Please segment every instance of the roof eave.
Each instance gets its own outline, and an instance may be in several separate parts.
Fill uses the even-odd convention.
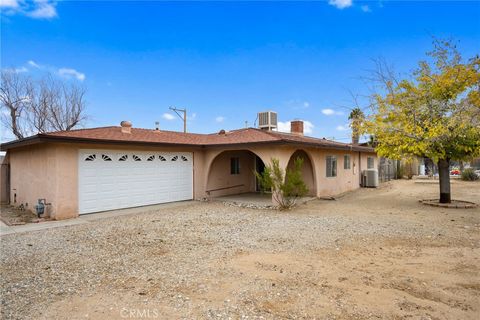
[[[281,144],[296,145],[300,145],[323,149],[327,149],[355,151],[375,153],[374,148],[360,146],[348,145],[343,146],[339,145],[331,145],[312,142],[284,140],[272,140],[251,142],[231,143],[201,144],[176,143],[160,142],[136,141],[104,139],[81,138],[75,137],[56,136],[45,134],[37,134],[37,135],[22,139],[0,144],[0,151],[6,151],[10,149],[17,148],[42,143],[52,142],[61,143],[74,143],[97,144],[124,145],[149,146],[155,146],[159,147],[164,146],[176,146],[196,148],[221,147],[230,146],[235,147],[249,145]]]
[[[74,143],[97,144],[122,145],[152,146],[179,146],[199,148],[203,146],[196,144],[171,143],[161,142],[135,141],[104,139],[81,138],[75,137],[56,136],[41,134],[39,134],[34,136],[23,139],[21,139],[6,143],[0,145],[0,151],[6,151],[10,149],[41,143],[47,143],[45,142],[56,143]]]
[[[334,145],[324,144],[312,142],[308,142],[290,141],[286,140],[285,143],[290,144],[299,144],[322,149],[329,149],[340,150],[353,151],[368,152],[375,153],[375,149],[368,147],[364,147],[352,145],[345,144],[344,146],[340,145]]]
[[[10,149],[26,146],[40,143],[44,142],[41,135],[39,134],[25,138],[19,139],[12,141],[0,144],[0,151],[6,151]]]

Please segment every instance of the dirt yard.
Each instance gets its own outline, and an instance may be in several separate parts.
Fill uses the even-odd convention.
[[[422,206],[417,200],[437,196],[438,184],[396,181],[375,189],[363,189],[350,193],[335,201],[316,200],[289,212],[264,211],[231,207],[218,203],[194,203],[174,209],[164,209],[131,216],[105,219],[82,225],[5,236],[1,237],[1,319],[230,319],[480,319],[480,209],[447,209]],[[452,183],[453,198],[480,202],[480,183],[456,181]]]
[[[24,225],[28,223],[35,223],[39,221],[44,221],[47,219],[39,219],[32,211],[28,210],[24,210],[8,205],[0,205],[0,220],[6,224],[10,226],[20,225]]]

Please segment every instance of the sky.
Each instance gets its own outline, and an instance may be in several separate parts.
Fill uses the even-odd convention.
[[[64,80],[77,82],[87,89],[87,113],[89,117],[84,126],[89,127],[118,125],[123,120],[130,120],[134,127],[154,128],[157,120],[163,130],[183,130],[182,121],[169,110],[170,106],[188,109],[188,132],[212,133],[222,129],[230,130],[255,125],[257,112],[269,110],[278,112],[280,130],[289,130],[288,120],[300,119],[305,121],[305,133],[310,136],[325,137],[344,142],[349,142],[348,107],[355,106],[351,94],[368,95],[367,85],[363,79],[373,67],[372,59],[381,58],[393,65],[399,74],[411,72],[431,48],[432,37],[455,39],[462,54],[467,58],[480,53],[480,1],[376,1],[332,0],[309,2],[275,2],[271,1],[223,2],[102,1],[0,0],[1,18],[1,68],[39,77],[49,72]],[[12,136],[2,130],[2,141],[11,140]]]

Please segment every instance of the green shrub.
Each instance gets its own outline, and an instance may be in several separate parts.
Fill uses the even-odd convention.
[[[294,169],[287,169],[286,174],[284,172],[280,167],[278,159],[271,159],[271,165],[267,165],[262,173],[254,172],[258,180],[262,190],[271,190],[273,198],[278,204],[280,210],[291,209],[296,203],[297,199],[303,197],[308,193],[308,189],[302,178],[302,173],[303,159],[299,157],[294,160]]]
[[[468,168],[464,170],[463,171],[461,174],[461,179],[465,181],[474,181],[479,179],[479,177],[475,172],[473,168]]]

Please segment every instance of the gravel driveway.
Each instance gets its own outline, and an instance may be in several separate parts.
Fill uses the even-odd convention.
[[[316,200],[289,212],[236,208],[217,203],[198,202],[179,207],[99,220],[88,224],[3,236],[1,240],[1,319],[154,319],[177,318],[235,319],[244,318],[338,319],[403,318],[426,319],[476,319],[480,311],[480,209],[461,210],[426,207],[418,203],[419,194],[426,198],[436,195],[438,185],[416,184],[412,181],[398,181],[381,185],[380,189],[360,189],[336,201]],[[455,182],[452,186],[454,197],[472,201],[480,199],[480,183]]]

